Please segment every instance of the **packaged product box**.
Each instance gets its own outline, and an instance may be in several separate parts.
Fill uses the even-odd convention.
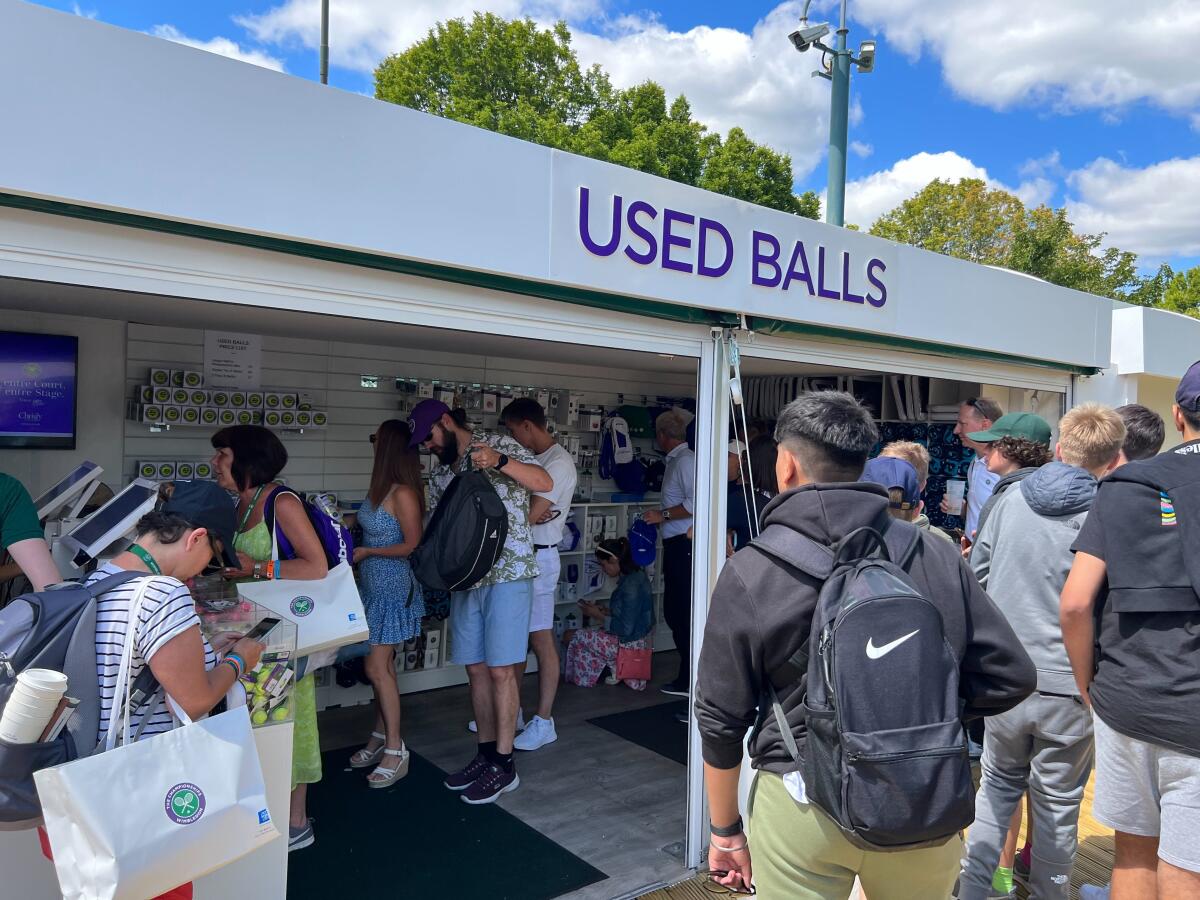
[[[176,462],[176,473],[175,477],[182,480],[189,480],[193,478],[195,474],[195,467],[193,463],[189,462]]]
[[[190,405],[201,407],[207,406],[211,400],[207,391],[199,389],[192,389],[190,392]]]
[[[179,424],[182,420],[182,407],[173,405],[163,407],[163,421],[169,424]]]
[[[296,410],[298,407],[298,399],[296,394],[288,393],[280,394],[280,406],[285,410]]]
[[[245,392],[238,391],[230,392],[229,399],[230,406],[237,408],[245,408],[247,405],[247,396]]]
[[[218,411],[218,420],[220,425],[227,426],[237,424],[237,410],[230,408],[225,408]]]
[[[301,427],[307,427],[312,425],[312,412],[303,410],[296,413],[295,416],[296,424]]]
[[[278,410],[281,406],[281,396],[279,393],[269,392],[263,395],[263,408],[270,410]]]
[[[156,368],[149,369],[149,382],[152,387],[171,387],[171,373],[170,369]]]
[[[145,423],[159,423],[164,421],[164,410],[163,406],[156,404],[141,405],[140,414],[140,420]]]
[[[150,385],[143,385],[138,388],[137,397],[138,402],[142,404],[150,404],[154,403],[154,388]]]
[[[587,430],[593,432],[600,432],[602,423],[602,415],[598,413],[588,413],[584,418],[584,425]]]
[[[191,404],[191,392],[185,388],[179,387],[173,389],[171,401],[174,405],[182,406]]]
[[[160,405],[171,404],[173,397],[173,389],[168,386],[164,387],[153,387],[153,402]]]
[[[417,395],[419,398],[426,399],[432,398],[434,394],[434,386],[432,381],[426,380],[419,380],[417,387]]]
[[[536,401],[545,411],[549,412],[550,408],[550,392],[545,389],[537,389],[535,397]]]
[[[328,424],[328,417],[326,413],[322,411],[314,411],[312,414],[312,423],[314,427],[323,428]]]
[[[607,515],[605,521],[605,534],[606,538],[616,538],[618,533],[617,528],[617,515]]]
[[[210,401],[212,405],[219,408],[230,406],[230,397],[229,392],[220,390],[210,392]]]
[[[498,395],[494,392],[489,391],[484,393],[482,398],[483,404],[483,412],[488,413],[494,413],[498,411],[498,406],[499,400]]]
[[[213,473],[211,463],[207,461],[202,461],[194,463],[195,477],[198,479],[212,479]]]
[[[215,407],[207,406],[202,408],[200,414],[201,424],[208,426],[216,426],[219,422],[219,410]]]
[[[284,427],[294,427],[297,423],[297,415],[294,411],[286,410],[280,413],[279,413],[281,425]]]
[[[263,409],[266,405],[266,394],[259,391],[246,393],[246,405],[252,409]]]
[[[432,630],[425,635],[426,645],[426,649],[438,649],[441,645],[441,630]]]
[[[255,420],[256,418],[254,411],[246,409],[241,409],[236,412],[238,424],[256,424]]]
[[[204,382],[203,373],[196,371],[184,370],[184,376],[183,385],[188,388],[193,389],[197,389],[202,387]]]
[[[190,425],[200,425],[200,408],[195,406],[185,406],[181,408],[181,420],[183,424]]]
[[[149,479],[153,479],[157,477],[158,465],[156,461],[140,461],[137,466],[137,477]]]
[[[311,394],[306,392],[302,392],[297,395],[297,409],[303,411],[311,411],[313,408],[313,400]],[[401,381],[397,380],[397,386],[399,387]],[[415,392],[415,382],[413,382],[413,389]]]
[[[279,427],[281,424],[281,414],[278,410],[269,409],[265,411],[264,418],[265,425],[269,427]]]
[[[455,391],[446,387],[438,387],[435,391],[435,398],[448,406],[454,407],[455,397]]]
[[[159,462],[157,465],[157,478],[164,481],[173,480],[176,476],[176,464],[173,462]]]
[[[177,387],[181,388],[184,387],[184,370],[171,370],[171,379],[170,383],[172,387]]]

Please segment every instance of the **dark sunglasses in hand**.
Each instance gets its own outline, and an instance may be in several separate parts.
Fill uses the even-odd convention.
[[[710,870],[707,875],[704,885],[706,892],[718,895],[756,895],[756,889],[752,886],[748,888],[741,885],[731,886],[720,883],[717,879],[724,878],[730,874],[728,870]]]

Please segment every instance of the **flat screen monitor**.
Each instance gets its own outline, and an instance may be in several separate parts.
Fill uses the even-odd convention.
[[[65,509],[76,500],[82,501],[77,504],[82,509],[104,470],[91,461],[84,461],[33,502],[38,512],[39,519],[45,521]]]
[[[0,446],[35,449],[75,449],[76,442],[78,337],[68,336],[0,331]]]
[[[154,508],[158,494],[158,483],[144,479],[137,479],[62,538],[63,543],[76,552],[77,565],[81,557],[96,558],[114,543],[131,534],[139,519]]]

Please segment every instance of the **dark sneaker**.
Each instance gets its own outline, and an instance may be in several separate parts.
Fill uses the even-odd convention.
[[[312,821],[310,818],[303,827],[298,828],[293,826],[289,826],[289,830],[288,853],[309,847],[315,842],[315,835],[312,826]]]
[[[689,697],[689,689],[687,684],[675,681],[666,684],[661,687],[660,691],[665,694],[674,696]]]
[[[466,803],[473,805],[489,804],[495,802],[503,794],[517,789],[521,783],[514,767],[511,772],[507,772],[495,764],[487,764],[485,771],[462,795],[462,800]]]
[[[448,775],[444,782],[445,787],[453,791],[464,791],[477,781],[489,766],[489,762],[483,754],[477,754],[465,768],[457,772]]]

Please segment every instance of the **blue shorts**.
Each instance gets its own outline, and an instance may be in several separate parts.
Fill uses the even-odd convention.
[[[490,667],[513,665],[525,661],[528,653],[529,627],[533,597],[533,579],[523,579],[452,593],[450,618],[451,662],[460,665],[471,665],[484,662]]]

